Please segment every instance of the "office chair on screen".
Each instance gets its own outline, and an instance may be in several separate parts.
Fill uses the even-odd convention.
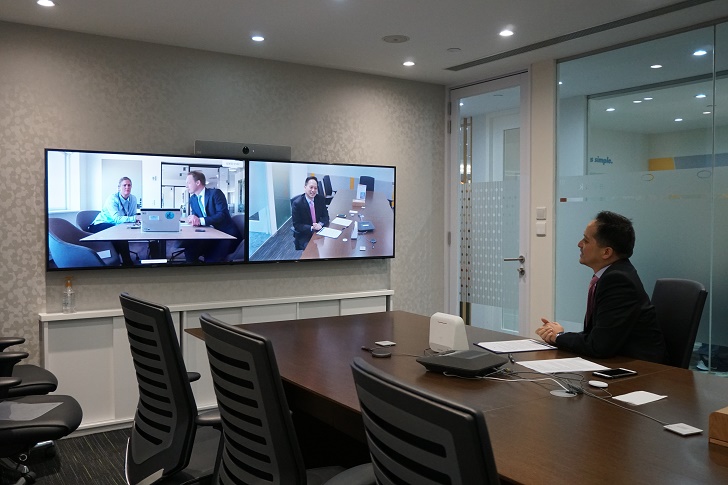
[[[204,334],[214,385],[223,426],[224,443],[214,483],[299,484],[355,485],[375,483],[371,467],[367,464],[348,469],[335,466],[305,470],[303,461],[272,345],[266,338],[220,321],[207,314],[202,314],[200,320]]]
[[[32,395],[10,399],[8,395],[14,387],[20,383],[20,379],[13,377],[0,377],[0,466],[21,475],[15,484],[20,485],[35,483],[35,474],[21,462],[26,460],[30,451],[37,443],[48,442],[67,436],[78,428],[82,419],[82,409],[76,400],[69,396],[59,395]],[[21,354],[27,356],[27,352],[18,353],[14,358],[23,358]],[[11,353],[3,353],[6,357]]]
[[[91,235],[90,233],[83,231],[67,220],[59,218],[48,218],[49,248],[54,261],[59,268],[67,267],[117,265],[121,263],[118,253],[110,242],[96,241],[81,241],[81,239]]]
[[[122,292],[120,297],[139,389],[139,400],[125,456],[125,471],[127,483],[131,485],[144,484],[176,484],[191,483],[212,476],[220,443],[220,416],[216,411],[203,414],[198,413],[190,382],[199,379],[199,374],[187,372],[184,363],[169,309],[165,306],[145,301]]]
[[[366,190],[369,191],[374,191],[374,185],[375,181],[374,177],[368,176],[360,176],[359,184],[364,185],[366,186]]]
[[[703,284],[695,281],[684,279],[664,278],[656,281],[651,300],[656,310],[656,320],[662,330],[666,345],[669,365],[688,369],[697,333],[705,303],[708,294]]]
[[[245,261],[245,239],[240,239],[239,243],[231,253],[226,257],[226,261]],[[245,235],[245,230],[246,218],[244,214],[236,214],[232,216],[232,220],[238,229],[241,235]]]
[[[352,369],[373,466],[378,483],[383,484],[405,483],[422,485],[447,483],[455,485],[483,484],[495,484],[499,482],[486,423],[483,413],[459,404],[436,397],[398,381],[357,356],[352,365]]]
[[[85,232],[89,232],[88,228],[95,219],[100,212],[99,210],[81,210],[76,215],[76,226]]]

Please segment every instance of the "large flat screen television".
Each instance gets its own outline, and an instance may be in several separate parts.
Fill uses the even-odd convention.
[[[46,189],[47,271],[63,271],[74,269],[218,265],[308,260],[394,257],[394,167],[288,162],[209,157],[55,149],[46,149]],[[305,213],[297,199],[305,198],[304,191],[313,198],[314,208]],[[308,176],[315,176],[308,189],[304,187]]]
[[[395,228],[395,167],[366,165],[332,164],[249,160],[248,165],[250,183],[248,190],[248,262],[257,262],[369,258],[394,258]],[[314,202],[312,209],[309,198]]]

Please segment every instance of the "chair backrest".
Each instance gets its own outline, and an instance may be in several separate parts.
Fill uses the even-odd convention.
[[[86,247],[69,243],[61,239],[49,231],[48,238],[50,254],[53,261],[58,268],[90,267],[95,266],[102,266],[106,265],[96,252]]]
[[[244,261],[245,257],[245,239],[241,239],[237,246],[234,249],[226,258],[227,261]],[[232,220],[238,229],[240,233],[244,238],[245,232],[246,216],[243,214],[236,214],[232,216]]]
[[[169,309],[165,306],[145,301],[122,292],[120,299],[126,325],[139,391],[139,399],[126,454],[126,472],[128,484],[136,484],[171,475],[188,465],[195,437],[197,409]]]
[[[88,226],[92,223],[100,212],[99,210],[82,210],[77,213],[76,218],[76,226],[82,230],[87,231]]]
[[[372,191],[374,190],[374,186],[375,180],[373,177],[369,176],[360,176],[359,184],[365,185],[367,191]]]
[[[214,387],[222,423],[224,442],[216,483],[265,483],[302,484],[306,483],[305,469],[284,391],[272,345],[266,338],[220,321],[207,314],[201,314],[200,321],[204,334]]]
[[[707,296],[707,292],[703,284],[695,281],[684,279],[664,278],[656,281],[651,300],[655,308],[657,322],[662,330],[666,345],[669,365],[684,368],[688,368],[704,306]]]
[[[379,484],[403,483],[418,484],[495,484],[499,482],[487,427],[483,413],[459,404],[435,397],[425,392],[407,385],[384,373],[358,356],[351,365],[375,475]]]
[[[96,253],[103,265],[113,265],[118,264],[120,260],[117,252],[110,242],[100,241],[82,241],[80,240],[92,234],[80,229],[70,222],[61,218],[48,218],[48,225],[49,237],[53,236],[57,241],[61,241],[72,245],[84,247]],[[58,245],[57,249],[58,257],[62,259],[66,256],[72,256],[75,258],[84,258],[80,254],[84,251],[74,251],[71,249],[66,249],[65,254],[59,248],[64,245]],[[60,267],[84,266],[85,265],[94,266],[98,264],[85,260],[88,264],[63,264],[55,263]],[[98,252],[107,252],[107,257],[98,256]],[[57,256],[50,249],[55,261]],[[85,258],[90,258],[90,256],[86,256]]]
[[[323,178],[324,192],[325,190],[324,195],[327,197],[332,196],[334,192],[332,186],[329,175],[325,175]]]

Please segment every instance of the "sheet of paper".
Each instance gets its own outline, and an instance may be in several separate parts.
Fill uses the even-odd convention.
[[[636,391],[613,397],[613,399],[621,401],[629,404],[636,405],[640,405],[652,402],[663,399],[667,397],[666,395],[658,395],[650,392],[644,391]]]
[[[584,359],[577,357],[575,358],[552,359],[528,361],[518,361],[519,364],[540,373],[576,372],[592,371],[608,369],[606,367]]]
[[[331,221],[331,224],[336,224],[341,226],[348,227],[352,222],[351,220],[343,218],[337,217],[335,219]]]
[[[324,228],[317,232],[317,234],[327,237],[334,238],[334,239],[338,238],[342,231],[340,230],[333,229],[329,227],[324,227]]]
[[[557,347],[532,339],[519,339],[519,340],[484,342],[477,343],[477,345],[492,352],[499,353],[507,353],[544,350],[554,349]]]

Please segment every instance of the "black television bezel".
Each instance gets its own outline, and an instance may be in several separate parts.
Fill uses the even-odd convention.
[[[44,148],[44,229],[45,265],[46,273],[53,273],[73,271],[105,270],[155,268],[191,268],[208,267],[257,265],[289,263],[299,263],[329,261],[373,260],[394,259],[396,251],[396,211],[393,206],[392,235],[392,255],[385,255],[308,259],[257,260],[252,262],[249,258],[250,248],[249,227],[250,167],[250,162],[262,162],[280,164],[300,164],[322,166],[351,167],[355,169],[362,168],[393,169],[393,192],[392,197],[396,199],[396,167],[388,165],[368,164],[336,163],[314,161],[270,159],[192,154],[179,154],[101,150],[56,148]],[[172,263],[154,263],[130,266],[57,267],[51,266],[50,246],[48,241],[49,221],[50,216],[48,194],[49,187],[48,174],[48,162],[49,152],[63,152],[139,156],[164,157],[176,159],[235,161],[245,163],[245,210],[244,214],[246,221],[244,237],[245,259],[241,261],[229,261],[209,263],[188,263],[184,262]]]

